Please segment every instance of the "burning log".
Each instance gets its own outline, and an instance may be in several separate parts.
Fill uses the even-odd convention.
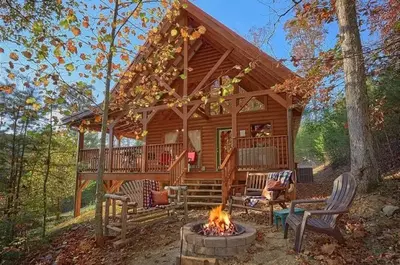
[[[208,223],[204,224],[198,233],[202,235],[209,236],[224,236],[235,235],[237,232],[236,226],[231,222],[229,214],[223,211],[222,210],[222,205],[220,205],[210,211]]]

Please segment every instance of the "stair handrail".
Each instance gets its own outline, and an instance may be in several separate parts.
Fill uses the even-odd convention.
[[[220,167],[222,171],[222,202],[223,206],[225,206],[228,199],[229,193],[229,192],[236,177],[236,158],[237,152],[236,148],[232,148],[232,149],[226,157]]]
[[[169,172],[170,176],[170,185],[173,186],[180,184],[182,179],[186,174],[187,169],[186,162],[185,158],[188,150],[184,150],[178,157],[171,165],[168,169],[167,171]]]

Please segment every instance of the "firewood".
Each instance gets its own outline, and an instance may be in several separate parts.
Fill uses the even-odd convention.
[[[180,257],[177,257],[176,261],[176,265],[219,265],[219,263],[217,259],[213,258],[206,258],[196,257],[186,256],[182,256],[180,260]]]

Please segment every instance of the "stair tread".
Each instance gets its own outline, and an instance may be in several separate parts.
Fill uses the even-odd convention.
[[[222,180],[222,177],[208,177],[204,178],[200,177],[187,177],[184,179],[191,180]]]
[[[187,195],[188,200],[190,198],[211,198],[209,199],[214,198],[222,198],[222,195],[217,196],[219,195]]]
[[[220,189],[189,189],[186,191],[191,192],[205,192],[216,193],[220,193],[223,191]]]
[[[222,186],[222,184],[210,183],[211,184],[203,183],[185,183],[181,185],[184,186]]]

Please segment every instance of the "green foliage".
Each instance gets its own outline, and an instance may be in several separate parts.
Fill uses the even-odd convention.
[[[375,151],[377,154],[377,159],[381,170],[384,172],[400,166],[400,100],[400,72],[396,69],[388,68],[382,75],[375,79],[369,81],[369,87],[370,102],[372,109],[372,123],[374,130]]]
[[[296,159],[298,162],[309,161],[330,163],[334,166],[339,166],[348,164],[350,158],[349,137],[347,129],[347,122],[345,104],[345,98],[338,98],[334,107],[320,113],[315,111],[309,111],[304,113],[304,119],[297,135],[295,150],[296,154]],[[374,147],[380,170],[384,172],[400,166],[400,88],[400,74],[398,70],[388,68],[378,78],[368,80],[368,89],[370,104],[371,120],[372,132],[375,144]]]
[[[336,104],[332,109],[325,110],[321,113],[321,117],[315,118],[311,118],[311,114],[315,116],[315,113],[305,113],[305,120],[301,125],[296,141],[295,151],[296,159],[299,162],[305,161],[322,162],[330,162],[333,167],[348,164],[350,157],[349,138],[348,134],[346,112],[344,99],[339,99]]]

